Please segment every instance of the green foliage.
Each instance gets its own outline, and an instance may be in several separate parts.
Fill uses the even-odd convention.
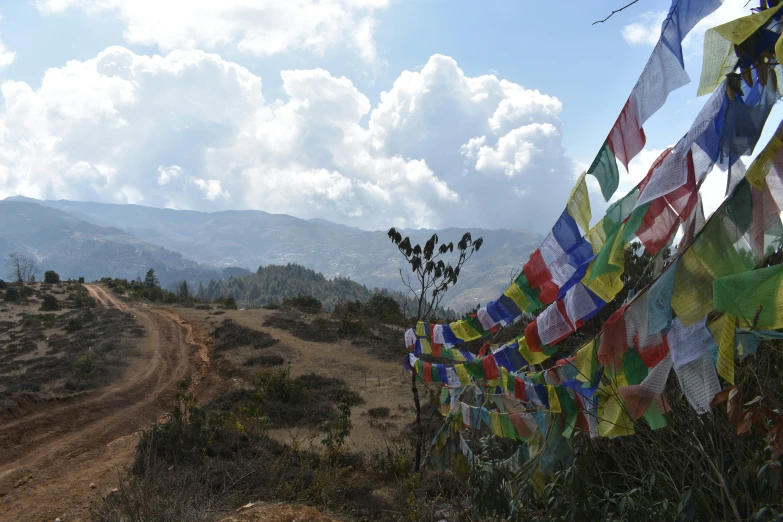
[[[449,261],[445,261],[445,255],[454,252],[454,242],[444,243],[437,247],[439,240],[437,234],[433,234],[426,242],[423,248],[420,244],[412,245],[409,236],[404,238],[395,228],[391,228],[386,234],[396,246],[409,265],[415,281],[406,280],[400,268],[400,275],[408,290],[411,297],[416,303],[416,319],[425,320],[435,312],[448,289],[457,283],[460,272],[466,262],[472,257],[474,253],[479,251],[483,243],[483,238],[473,239],[469,232],[465,233],[457,245],[458,256],[454,265]]]
[[[83,284],[85,283],[85,279],[84,276],[80,276],[78,279],[78,283]]]
[[[83,329],[83,324],[82,319],[78,317],[70,318],[64,329],[68,332],[73,332]]]
[[[303,312],[310,313],[318,313],[323,310],[323,306],[320,300],[310,295],[300,293],[295,297],[287,297],[282,300],[282,305],[297,309]]]
[[[329,455],[335,456],[343,451],[344,444],[352,429],[351,412],[349,401],[345,396],[340,401],[338,407],[340,414],[339,419],[332,421],[327,421],[322,424],[320,430],[325,435],[321,441]]]
[[[44,283],[52,284],[56,284],[60,282],[60,278],[56,271],[48,270],[44,272]]]
[[[4,301],[9,302],[14,302],[18,301],[21,297],[21,293],[19,291],[16,286],[9,285],[5,293],[4,297]]]
[[[78,358],[74,370],[73,378],[78,383],[87,381],[94,376],[96,369],[96,361],[90,353],[86,353]]]
[[[55,295],[49,294],[44,294],[42,298],[41,307],[40,305],[40,310],[45,311],[55,311],[60,309],[60,305]]]
[[[18,287],[21,297],[21,298],[26,299],[34,295],[34,290],[32,286],[26,285],[19,285]]]
[[[217,304],[222,305],[223,309],[228,309],[237,310],[237,305],[236,300],[232,297],[226,298],[219,298],[214,301]]]
[[[159,287],[160,283],[155,273],[154,269],[150,268],[145,276],[144,282],[144,286],[151,288]]]

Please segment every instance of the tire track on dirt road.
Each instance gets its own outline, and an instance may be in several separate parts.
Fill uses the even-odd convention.
[[[68,513],[68,520],[88,520],[87,504],[107,492],[116,481],[116,469],[130,462],[137,439],[133,434],[152,423],[172,406],[179,383],[193,374],[195,382],[205,372],[209,362],[206,344],[197,340],[193,327],[171,310],[130,306],[116,298],[101,285],[85,285],[91,295],[103,308],[115,308],[133,314],[145,333],[138,346],[139,355],[131,361],[121,380],[98,390],[57,403],[40,405],[40,410],[0,424],[0,520],[41,521]],[[198,352],[198,362],[191,361],[194,350]],[[89,489],[90,482],[102,485],[94,490]]]

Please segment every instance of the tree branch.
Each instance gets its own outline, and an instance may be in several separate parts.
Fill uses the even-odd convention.
[[[605,22],[615,14],[620,12],[631,6],[639,1],[640,0],[634,0],[622,7],[616,10],[614,10],[605,18],[601,20],[596,21],[591,25],[595,25],[599,23],[603,23]]]

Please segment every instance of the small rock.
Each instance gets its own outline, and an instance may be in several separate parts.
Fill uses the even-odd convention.
[[[254,505],[255,504],[251,502],[237,509],[237,512],[240,512],[245,511],[253,507]]]
[[[90,489],[96,489],[97,485],[96,487],[95,483],[90,483],[89,486]]]
[[[54,522],[61,522],[60,518],[58,517],[59,518],[55,518]]]

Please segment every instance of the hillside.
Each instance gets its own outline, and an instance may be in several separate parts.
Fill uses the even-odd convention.
[[[161,209],[136,205],[121,205],[60,200],[39,202],[67,213],[76,218],[103,227],[114,227],[147,243],[178,252],[195,263],[220,267],[237,266],[252,270],[262,266],[296,263],[321,273],[327,278],[345,277],[369,287],[382,287],[404,291],[399,274],[403,260],[383,231],[365,231],[320,219],[304,220],[290,216],[250,210],[207,213],[184,210]],[[484,236],[484,246],[464,268],[459,284],[448,294],[446,304],[459,309],[494,298],[509,283],[511,271],[517,269],[542,240],[539,235],[519,230],[491,230],[471,229],[473,236]],[[424,241],[435,231],[442,241],[457,241],[468,229],[449,228],[442,230],[400,230],[414,241]]]
[[[212,300],[222,297],[233,297],[240,307],[256,308],[265,304],[275,302],[279,303],[286,297],[292,297],[302,294],[314,296],[321,301],[326,308],[330,310],[340,301],[367,301],[376,291],[390,295],[400,303],[405,303],[406,296],[400,292],[377,289],[372,290],[350,279],[339,277],[328,279],[322,274],[297,264],[289,264],[284,266],[274,265],[259,268],[255,274],[210,281],[205,288],[205,299]],[[442,310],[441,315],[447,315]],[[412,302],[408,307],[412,309]]]
[[[89,281],[108,276],[132,279],[144,275],[149,268],[154,268],[161,282],[165,286],[182,279],[206,281],[226,275],[244,275],[250,272],[237,269],[220,270],[202,266],[179,253],[145,241],[117,228],[100,226],[59,210],[32,202],[0,200],[0,259],[5,259],[8,253],[15,250],[22,250],[32,255],[40,267],[57,271],[64,278],[77,278],[83,276]]]

